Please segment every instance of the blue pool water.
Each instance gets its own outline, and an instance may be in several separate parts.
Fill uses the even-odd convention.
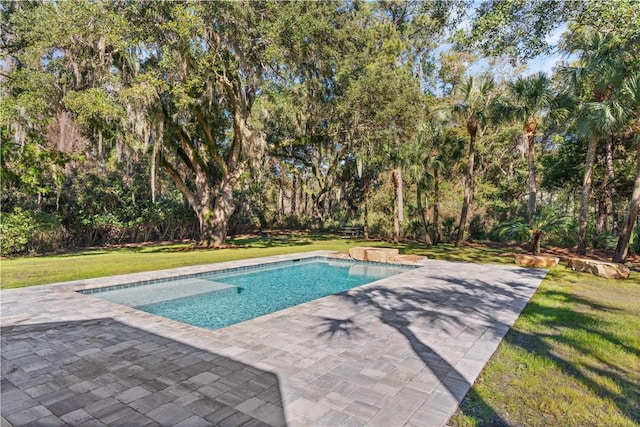
[[[414,267],[336,260],[316,259],[266,266],[245,271],[218,272],[185,279],[96,293],[95,296],[189,324],[212,329],[223,327],[329,295],[334,294],[377,280],[407,271]]]

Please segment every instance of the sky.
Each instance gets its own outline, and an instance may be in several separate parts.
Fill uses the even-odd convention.
[[[514,74],[519,75],[526,76],[540,72],[543,72],[550,76],[553,72],[553,69],[566,59],[560,52],[555,51],[545,55],[541,55],[529,61],[528,61],[526,70]],[[552,46],[557,46],[560,41],[563,34],[568,28],[567,23],[563,23],[546,37],[547,43]],[[488,59],[482,58],[468,70],[468,74],[480,74],[489,70],[490,66]],[[458,28],[469,30],[472,24],[473,18],[471,15],[466,17],[459,23]],[[471,10],[475,10],[479,5],[479,0],[474,0]],[[442,50],[447,50],[449,45],[444,45]]]
[[[533,74],[542,71],[550,74],[555,66],[559,65],[562,61],[564,59],[562,54],[556,51],[548,55],[542,55],[528,62],[529,69],[524,74]],[[561,40],[561,36],[567,29],[567,25],[563,24],[549,35],[547,38],[547,42],[551,45],[557,45]]]

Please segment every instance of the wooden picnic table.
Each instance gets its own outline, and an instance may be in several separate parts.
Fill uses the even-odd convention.
[[[361,226],[344,226],[340,227],[339,232],[341,235],[354,237],[363,235],[363,227]]]

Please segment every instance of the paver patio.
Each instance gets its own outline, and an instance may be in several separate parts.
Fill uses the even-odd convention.
[[[545,275],[547,270],[426,260],[419,269],[215,331],[194,327],[75,292],[76,290],[266,262],[327,255],[326,251],[296,254],[2,291],[0,297],[2,336],[1,425],[61,425],[280,426],[444,426]]]

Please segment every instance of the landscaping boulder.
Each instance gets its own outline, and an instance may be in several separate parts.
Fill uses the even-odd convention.
[[[411,265],[428,258],[426,256],[410,255],[399,255],[397,249],[356,247],[351,249],[348,251],[344,251],[329,253],[326,257],[333,259],[348,259],[383,262],[407,265]]]
[[[421,261],[428,258],[426,256],[410,255],[398,255],[393,258],[392,262],[397,264],[410,265],[411,265],[419,261]]]
[[[383,262],[387,262],[392,261],[399,253],[398,249],[386,248],[353,247],[349,249],[349,254],[353,259],[358,260],[366,261]]]
[[[555,257],[542,256],[538,256],[523,254],[519,254],[515,256],[515,263],[521,266],[540,268],[549,268],[555,266],[559,263],[559,258]]]
[[[617,263],[600,261],[580,258],[572,258],[568,260],[567,265],[575,271],[582,272],[587,272],[602,277],[610,279],[625,279],[629,277],[630,273],[630,269],[622,264]]]
[[[341,252],[336,252],[330,253],[326,256],[329,258],[336,259],[344,259],[349,260],[352,258],[351,257],[348,251],[339,251]]]

